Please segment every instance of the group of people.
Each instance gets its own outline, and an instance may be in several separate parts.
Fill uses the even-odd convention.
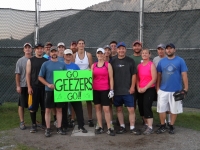
[[[175,55],[176,48],[172,43],[165,45],[160,43],[157,47],[158,56],[151,61],[151,54],[149,49],[143,49],[141,41],[136,41],[132,43],[133,51],[133,55],[129,56],[126,55],[127,50],[125,42],[112,41],[110,44],[96,50],[96,56],[97,60],[93,63],[93,59],[91,53],[85,51],[85,41],[81,39],[80,40],[71,42],[70,49],[66,49],[65,44],[61,42],[54,46],[48,41],[45,45],[39,44],[35,45],[35,56],[32,57],[32,46],[29,42],[24,44],[24,51],[25,55],[17,61],[15,73],[16,75],[16,89],[19,94],[19,98],[18,111],[20,119],[20,129],[26,129],[24,121],[24,108],[28,108],[28,95],[32,95],[33,104],[31,108],[29,108],[32,125],[30,132],[34,134],[37,130],[36,113],[40,105],[41,109],[42,129],[45,129],[45,137],[51,136],[50,119],[51,121],[51,110],[56,121],[57,133],[65,136],[68,126],[68,111],[72,105],[71,114],[71,120],[73,123],[76,116],[79,132],[88,133],[84,126],[84,122],[82,102],[60,103],[54,103],[54,96],[53,71],[58,70],[86,70],[91,69],[93,76],[93,101],[95,108],[97,121],[95,131],[96,135],[104,132],[102,120],[102,111],[104,112],[108,135],[114,136],[115,133],[120,134],[127,132],[124,121],[123,106],[127,108],[129,116],[130,128],[130,133],[137,135],[143,134],[148,135],[154,132],[153,127],[153,119],[152,104],[157,98],[157,112],[159,113],[160,121],[159,129],[156,131],[157,135],[166,131],[166,123],[168,123],[170,134],[174,134],[174,125],[177,115],[183,112],[182,107],[182,101],[174,101],[173,93],[182,89],[188,91],[187,67],[183,59]],[[141,130],[135,128],[135,110],[138,103],[139,112],[144,122],[144,126]],[[92,101],[86,101],[88,114],[88,123],[89,127],[94,127],[92,116]],[[120,126],[118,130],[114,131],[113,120],[113,111],[112,104],[116,107],[117,118]],[[166,113],[168,119],[166,122]],[[182,80],[184,85],[182,88]]]

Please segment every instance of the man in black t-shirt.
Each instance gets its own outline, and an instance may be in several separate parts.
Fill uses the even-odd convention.
[[[120,129],[115,133],[121,134],[126,132],[124,120],[123,111],[123,104],[127,107],[129,114],[130,128],[130,132],[136,135],[138,135],[141,133],[135,127],[135,117],[134,102],[133,93],[135,92],[136,78],[136,68],[134,60],[127,56],[126,55],[126,46],[124,42],[119,42],[117,45],[117,58],[112,61],[111,64],[113,68],[114,84],[114,93],[115,91],[114,100],[114,105],[116,106],[117,110],[117,114],[120,125]]]
[[[29,107],[31,120],[32,122],[32,126],[30,130],[31,133],[35,133],[37,130],[36,117],[36,113],[38,109],[38,108],[40,104],[41,110],[42,125],[41,128],[44,129],[45,129],[45,112],[44,103],[45,87],[38,79],[39,72],[41,67],[44,62],[48,60],[42,56],[44,47],[42,44],[38,44],[36,45],[35,46],[35,56],[31,58],[27,61],[26,72],[26,77],[28,89],[28,94],[32,95],[32,105],[33,106]]]

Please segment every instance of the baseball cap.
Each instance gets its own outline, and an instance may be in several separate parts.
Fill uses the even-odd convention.
[[[106,45],[103,47],[104,49],[109,48],[111,50],[110,46],[109,45]]]
[[[160,48],[165,49],[167,47],[163,44],[159,44],[158,46],[157,44],[157,49]]]
[[[96,53],[101,52],[104,54],[105,52],[103,48],[98,48],[96,52]]]
[[[57,47],[62,46],[66,47],[64,46],[66,45],[62,42],[59,42],[57,45]]]
[[[43,47],[45,46],[41,43],[39,43],[35,45],[34,48]]]
[[[71,45],[76,44],[78,43],[76,41],[72,41],[71,44]]]
[[[28,44],[32,49],[32,45],[29,43],[25,43],[23,47],[27,46]]]
[[[126,47],[125,43],[124,42],[120,42],[117,44],[117,48],[121,46]]]
[[[166,45],[166,49],[168,47],[174,48],[175,50],[175,45],[171,43],[170,43]]]
[[[57,51],[57,47],[56,46],[52,46],[50,49],[50,51],[55,50]]]
[[[51,42],[46,42],[45,44],[45,48],[48,44],[49,45],[53,46]]]
[[[73,54],[72,50],[70,49],[65,49],[64,52],[64,54]]]
[[[133,42],[133,46],[136,44],[138,44],[142,46],[142,43],[139,41],[137,40]]]

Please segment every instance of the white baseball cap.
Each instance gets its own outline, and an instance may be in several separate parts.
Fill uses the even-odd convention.
[[[27,45],[31,47],[32,49],[32,45],[29,43],[25,43],[23,47],[27,46]]]
[[[106,51],[102,48],[98,48],[96,52],[96,53],[101,52],[104,54],[105,52]]]
[[[59,42],[57,45],[57,47],[62,46],[66,47],[64,46],[66,45],[62,42]]]
[[[73,54],[72,50],[70,49],[65,49],[64,52],[64,54]]]

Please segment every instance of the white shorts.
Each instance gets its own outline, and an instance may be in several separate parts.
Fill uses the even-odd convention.
[[[157,111],[158,113],[162,113],[168,111],[169,111],[173,114],[178,114],[183,112],[182,100],[178,101],[175,101],[173,95],[174,92],[167,92],[160,90],[158,90],[157,95],[158,93],[157,107]]]

